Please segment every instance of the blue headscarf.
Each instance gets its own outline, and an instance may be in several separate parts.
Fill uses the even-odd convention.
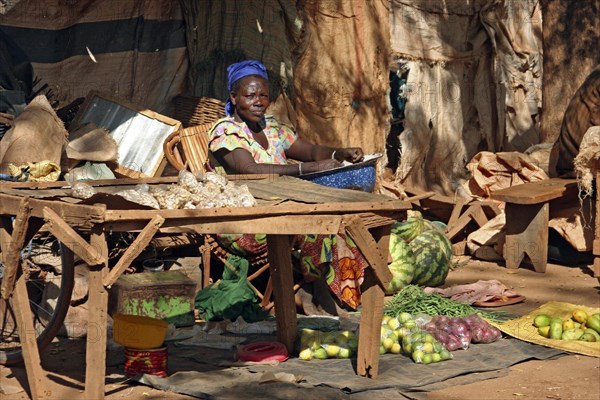
[[[238,80],[251,75],[257,75],[263,77],[266,81],[268,78],[266,67],[259,61],[255,60],[247,60],[232,64],[227,68],[228,76],[228,95],[231,92],[233,84]],[[234,112],[234,107],[228,96],[225,107],[226,116],[232,116]]]

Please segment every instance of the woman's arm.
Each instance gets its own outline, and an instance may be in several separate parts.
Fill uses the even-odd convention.
[[[305,162],[297,164],[274,164],[256,163],[251,154],[245,149],[238,148],[231,151],[221,149],[214,154],[218,161],[229,171],[234,171],[240,174],[274,174],[296,176],[302,173],[316,172],[322,170],[334,168],[341,163],[334,160],[327,160],[319,162]]]
[[[362,160],[364,154],[362,149],[353,147],[349,148],[333,148],[326,146],[313,144],[302,139],[298,138],[285,153],[290,158],[302,161],[320,161],[330,159],[334,159],[338,161],[344,161],[357,162]]]
[[[214,154],[217,160],[229,171],[234,171],[240,174],[274,174],[296,176],[302,174],[331,169],[342,165],[338,161],[330,158],[320,161],[308,162],[304,162],[297,164],[270,164],[256,163],[251,154],[245,149],[238,148],[231,151],[224,149],[219,150]]]

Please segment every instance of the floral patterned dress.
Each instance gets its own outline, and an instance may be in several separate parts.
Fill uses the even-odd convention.
[[[355,310],[360,304],[360,287],[364,278],[364,269],[367,263],[351,238],[343,233],[335,235],[300,235],[296,237],[294,244],[304,280],[308,282],[324,277],[330,288],[340,301]],[[249,151],[257,163],[287,164],[285,152],[297,139],[296,133],[270,116],[266,116],[264,132],[270,145],[265,150],[253,137],[252,132],[245,123],[236,122],[232,117],[223,118],[216,122],[209,133],[209,151],[214,152],[221,149],[233,150],[239,148]],[[244,256],[266,252],[266,235],[243,234],[245,235],[218,235],[217,240],[234,254]]]

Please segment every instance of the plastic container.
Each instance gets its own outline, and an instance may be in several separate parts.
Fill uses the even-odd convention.
[[[125,360],[124,373],[126,377],[133,377],[142,374],[148,374],[163,377],[167,377],[167,360],[168,356],[166,347],[160,347],[162,348],[150,349],[133,349],[127,348],[124,350]]]
[[[376,162],[383,155],[379,154],[365,155],[365,161],[354,164],[347,165],[330,170],[304,174],[297,177],[321,185],[336,188],[357,190],[367,192],[373,192],[376,180]]]
[[[167,334],[168,324],[166,321],[144,316],[117,314],[113,316],[113,338],[116,343],[131,349],[151,349],[161,347]]]

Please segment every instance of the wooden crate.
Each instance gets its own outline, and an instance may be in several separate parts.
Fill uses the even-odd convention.
[[[119,313],[133,315],[139,315],[162,319],[177,326],[191,326],[195,323],[194,312],[194,306],[196,283],[178,271],[164,271],[160,272],[148,272],[122,275],[112,286],[109,292],[109,312],[111,316]]]

